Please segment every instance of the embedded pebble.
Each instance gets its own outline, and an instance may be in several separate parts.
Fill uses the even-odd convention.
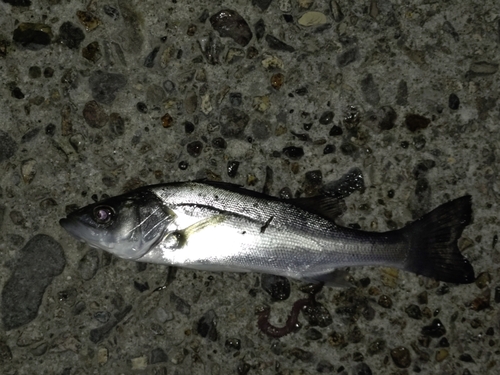
[[[109,117],[109,125],[111,132],[115,135],[120,136],[124,134],[125,130],[125,124],[123,118],[117,113],[111,113]]]
[[[101,323],[106,323],[108,320],[109,322],[110,316],[111,316],[109,312],[105,311],[98,311],[94,313],[94,318]]]
[[[412,304],[405,308],[405,311],[410,318],[419,320],[422,319],[422,313],[418,305]]]
[[[146,114],[148,112],[148,108],[146,104],[143,102],[138,102],[136,105],[137,110],[141,113]]]
[[[176,311],[177,311],[184,315],[189,316],[191,307],[186,301],[172,292],[170,295],[170,302],[174,304],[175,306]]]
[[[314,328],[311,328],[307,330],[305,334],[305,338],[308,340],[312,340],[312,341],[321,339],[323,336],[321,332]]]
[[[372,375],[372,371],[371,369],[366,363],[362,362],[360,363],[355,365],[353,371],[353,375]],[[363,358],[360,359],[363,360]]]
[[[77,16],[80,22],[85,28],[86,31],[91,31],[95,29],[99,26],[100,22],[100,19],[98,18],[92,13],[88,11],[77,11]]]
[[[330,154],[334,152],[335,152],[335,145],[326,145],[324,149],[323,150],[323,155]]]
[[[327,18],[326,18],[325,14],[315,11],[305,12],[298,20],[298,23],[301,25],[306,27],[319,25],[324,24],[327,22]]]
[[[20,23],[14,31],[13,36],[13,41],[18,45],[30,50],[39,50],[43,48],[51,43],[52,32],[50,26],[45,24],[37,23]]]
[[[154,48],[153,49],[146,57],[143,64],[146,68],[150,68],[154,67],[154,64],[155,60],[160,48],[158,46]]]
[[[28,75],[29,73],[30,78],[36,79],[40,77],[41,77],[42,72],[40,67],[36,66],[30,66]]]
[[[333,331],[334,332],[330,333],[327,340],[330,345],[334,347],[342,347],[347,343],[343,334],[339,332]]]
[[[197,331],[199,335],[203,337],[207,337],[211,341],[217,341],[218,334],[216,328],[217,320],[217,316],[213,310],[209,310],[202,316],[198,322],[197,327]]]
[[[48,344],[45,342],[44,342],[31,349],[30,353],[31,352],[34,356],[40,356],[46,353],[46,352],[48,348]]]
[[[78,27],[71,22],[67,21],[60,26],[59,31],[59,36],[61,43],[71,49],[77,49],[85,38],[84,32]]]
[[[43,74],[45,78],[49,78],[53,77],[54,71],[54,69],[50,67],[48,67],[44,69]]]
[[[329,361],[325,360],[320,360],[317,365],[316,367],[316,371],[319,373],[333,373],[334,369],[334,367]]]
[[[328,327],[333,321],[331,315],[327,309],[319,302],[314,302],[316,303],[305,306],[302,311],[305,318],[311,326]]]
[[[305,173],[305,178],[308,184],[314,187],[318,187],[322,186],[323,178],[321,170],[315,170],[313,171],[309,171]]]
[[[386,308],[391,308],[392,306],[392,301],[389,296],[385,295],[381,295],[378,300],[378,304],[383,307]]]
[[[41,127],[38,127],[34,128],[25,133],[21,138],[21,143],[26,143],[32,141],[39,133],[41,129]]]
[[[271,135],[271,124],[266,120],[255,120],[252,122],[251,129],[252,133],[256,140],[264,140],[268,139]]]
[[[438,345],[440,347],[449,347],[450,345],[446,337],[442,337],[439,342]]]
[[[241,93],[235,92],[229,94],[229,100],[231,105],[234,106],[240,106],[242,103],[242,97]]]
[[[367,348],[367,351],[369,355],[374,355],[380,353],[384,351],[386,346],[386,341],[382,339],[377,339],[369,344]]]
[[[427,128],[431,121],[431,120],[423,116],[416,114],[408,114],[405,118],[404,122],[406,126],[411,132],[415,132],[415,131]]]
[[[393,361],[396,366],[400,368],[407,368],[410,366],[411,362],[411,358],[410,351],[406,348],[401,346],[391,350],[390,354]]]
[[[36,170],[35,165],[36,167],[36,161],[33,159],[27,159],[29,160],[24,160],[21,165],[21,172],[23,179],[24,183],[29,184],[31,183],[34,178],[36,174]]]
[[[441,362],[442,361],[448,357],[449,353],[447,349],[438,349],[436,352],[435,358],[437,362]]]
[[[340,68],[345,67],[350,64],[354,62],[358,59],[359,52],[357,47],[353,47],[353,48],[346,49],[346,50],[337,56],[337,63]]]
[[[147,367],[147,358],[146,356],[143,356],[139,357],[133,358],[129,361],[131,361],[131,369],[134,370],[145,370]]]
[[[10,135],[2,130],[0,130],[0,162],[2,162],[12,157],[16,152],[18,148],[18,145]]]
[[[221,37],[231,37],[235,42],[244,47],[248,44],[252,37],[252,33],[246,21],[235,10],[225,9],[218,12],[211,17],[210,18],[210,22],[215,31],[217,31]]]
[[[342,128],[336,125],[334,125],[331,129],[329,133],[330,136],[338,136],[343,134],[343,132]]]
[[[111,104],[115,100],[116,96],[116,92],[123,88],[127,83],[127,79],[124,75],[120,74],[113,73],[109,73],[98,70],[92,73],[89,78],[89,86],[91,90],[93,98],[98,102],[104,104]]]
[[[288,52],[294,52],[295,48],[285,43],[277,38],[273,36],[268,34],[269,35],[266,35],[265,39],[269,47],[270,48],[274,50]]]
[[[272,75],[270,80],[271,84],[271,85],[274,89],[279,90],[282,86],[284,82],[284,75],[281,73],[276,73]]]
[[[220,113],[219,120],[221,128],[221,135],[225,137],[231,138],[235,138],[241,136],[249,122],[249,116],[241,110],[234,108],[228,107],[224,107]]]
[[[20,88],[16,86],[17,87],[13,87],[11,91],[11,95],[13,98],[20,99],[24,99],[25,97],[24,93],[22,92]]]
[[[169,361],[168,360],[168,357],[164,350],[160,348],[156,348],[151,351],[149,363],[152,364],[160,363]]]
[[[212,139],[212,146],[217,149],[226,149],[227,147],[227,143],[223,138],[219,137]]]
[[[290,349],[290,355],[303,362],[311,362],[313,358],[313,353],[308,351],[306,351],[297,347]]]
[[[340,149],[343,154],[347,156],[352,155],[359,149],[352,143],[346,141],[341,144]]]
[[[268,274],[261,274],[261,285],[264,290],[271,296],[272,300],[278,301],[288,299],[290,295],[290,282],[286,277]]]
[[[201,153],[203,148],[203,143],[200,141],[194,141],[187,144],[186,147],[188,154],[194,157],[198,157]]]
[[[94,63],[98,61],[102,56],[101,50],[98,42],[96,41],[95,41],[90,43],[82,49],[82,56],[86,59]]]
[[[487,286],[491,283],[491,277],[490,273],[486,272],[481,272],[477,277],[475,281],[476,286],[481,289],[485,288]]]
[[[115,21],[119,18],[120,14],[118,10],[114,7],[109,5],[104,5],[103,8],[104,13],[110,17]]]
[[[460,101],[457,95],[453,93],[449,96],[448,104],[449,108],[453,110],[458,110],[460,105]]]
[[[121,320],[123,320],[128,313],[132,310],[132,305],[127,305],[123,307],[121,305],[123,304],[123,300],[118,300],[119,304],[115,304],[115,308],[119,310],[113,314],[108,322],[101,326],[97,328],[91,329],[89,337],[93,343],[97,343],[103,340]]]
[[[336,22],[339,22],[343,20],[344,16],[344,15],[337,1],[333,0],[331,0],[330,3],[330,9],[333,17]]]
[[[363,334],[358,326],[355,326],[348,332],[347,337],[348,342],[353,343],[360,343],[364,336]]]
[[[370,122],[375,124],[382,130],[389,130],[393,128],[395,124],[395,121],[397,117],[396,111],[392,107],[388,106],[383,106],[369,118]]]
[[[172,81],[168,80],[166,80],[163,84],[163,89],[164,87],[165,91],[169,92],[169,93],[174,91],[175,89],[175,85]]]
[[[302,147],[290,146],[289,147],[285,147],[282,151],[284,155],[293,160],[297,160],[304,156],[304,152]]]
[[[314,2],[314,0],[298,0],[298,4],[301,9],[309,9]]]
[[[265,30],[266,30],[265,24],[262,18],[256,22],[254,26],[256,37],[259,41],[265,34]]]
[[[232,178],[236,177],[237,172],[240,164],[240,162],[232,160],[233,161],[228,161],[227,166],[227,172],[228,176]]]
[[[257,6],[259,7],[261,11],[266,11],[270,5],[273,0],[253,0],[252,3],[252,4]]]
[[[203,55],[209,64],[214,65],[218,64],[220,61],[220,54],[224,48],[218,37],[215,34],[211,33],[208,36],[201,38],[198,42]]]
[[[378,104],[380,100],[380,96],[378,87],[375,82],[373,78],[373,76],[370,72],[365,78],[361,80],[361,89],[363,93],[364,97],[366,101],[367,102],[372,105],[376,105]]]
[[[438,319],[434,319],[431,324],[432,325],[425,326],[422,328],[421,333],[426,336],[436,338],[438,338],[446,334],[446,330],[444,326],[440,320]]]
[[[161,118],[161,122],[163,127],[165,128],[169,128],[173,126],[174,122],[174,120],[169,113],[165,113]]]
[[[2,319],[5,329],[10,330],[21,326],[33,320],[38,314],[38,310],[45,290],[50,284],[53,278],[62,272],[66,263],[62,247],[52,237],[42,234],[38,234],[31,238],[28,242],[19,252],[19,258],[10,265],[12,272],[10,277],[5,284],[3,288],[1,297],[3,310]]]
[[[186,121],[184,123],[184,130],[186,134],[190,134],[194,132],[195,130],[195,126],[192,122]]]
[[[287,13],[291,12],[292,8],[292,4],[291,0],[279,0],[279,7],[282,12]]]
[[[331,111],[325,111],[321,116],[319,120],[320,124],[326,125],[331,123],[332,122],[334,117],[334,113]]]
[[[423,291],[417,295],[417,300],[419,304],[427,304],[428,302],[428,295],[427,291]]]
[[[89,280],[93,278],[97,272],[99,268],[99,252],[95,249],[89,249],[85,255],[81,258],[78,264],[78,270],[83,280]]]
[[[97,354],[97,361],[99,365],[104,365],[108,360],[108,349],[103,347],[102,347],[98,349]]]
[[[239,351],[241,348],[241,340],[236,338],[228,338],[225,342],[225,346],[227,349],[231,349],[237,351]]]
[[[109,117],[99,103],[93,100],[86,103],[82,113],[85,120],[88,125],[93,128],[100,128],[106,125],[109,119]]]
[[[479,76],[495,74],[498,70],[499,66],[500,65],[496,63],[492,63],[485,61],[479,61],[481,62],[476,62],[471,64],[469,71],[469,75],[475,76]]]

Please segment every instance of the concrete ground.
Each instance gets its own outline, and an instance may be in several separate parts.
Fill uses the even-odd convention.
[[[283,0],[223,1],[147,1],[1,0],[0,5],[0,217],[1,290],[0,373],[5,374],[300,374],[492,374],[499,363],[499,219],[499,105],[500,7],[496,1]],[[270,338],[258,328],[256,310],[266,305],[271,307],[270,323],[283,327],[295,301],[305,298],[301,283],[290,279],[290,297],[273,303],[260,274],[213,273],[126,261],[80,243],[63,230],[57,221],[75,208],[144,185],[205,178],[240,184],[247,188],[277,196],[288,190],[294,196],[312,194],[322,182],[336,181],[353,168],[360,168],[366,188],[346,198],[347,211],[337,223],[377,232],[399,228],[441,204],[467,194],[472,195],[473,221],[464,231],[458,246],[476,269],[477,282],[465,285],[445,283],[385,267],[363,267],[350,269],[354,287],[343,289],[325,287],[317,297],[331,321],[320,325],[304,313],[299,314],[300,330],[280,338]],[[216,251],[216,246],[208,243],[206,251]]]

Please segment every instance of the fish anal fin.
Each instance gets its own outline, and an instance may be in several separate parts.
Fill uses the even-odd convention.
[[[351,276],[348,269],[335,269],[335,270],[322,274],[306,275],[301,279],[308,282],[317,283],[322,283],[327,286],[335,287],[340,288],[347,288],[355,286],[349,280]]]

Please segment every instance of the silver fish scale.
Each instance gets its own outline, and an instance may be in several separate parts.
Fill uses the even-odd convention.
[[[172,246],[172,241],[165,240],[139,260],[150,262],[176,264],[186,267],[216,271],[247,271],[270,272],[296,278],[325,273],[337,267],[368,264],[399,265],[406,259],[406,247],[401,236],[386,236],[380,233],[370,233],[341,228],[324,218],[304,210],[284,201],[263,198],[199,183],[193,182],[180,185],[171,184],[167,187],[154,188],[153,191],[176,216],[167,232],[186,231],[186,243],[180,247]]]

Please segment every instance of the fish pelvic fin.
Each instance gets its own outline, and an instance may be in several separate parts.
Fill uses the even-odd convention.
[[[408,238],[410,245],[409,255],[404,265],[405,270],[446,282],[461,284],[473,283],[475,279],[474,270],[471,264],[460,252],[457,245],[457,241],[460,237],[465,227],[470,223],[472,211],[471,204],[471,196],[467,195],[444,204],[402,229],[402,234]]]

